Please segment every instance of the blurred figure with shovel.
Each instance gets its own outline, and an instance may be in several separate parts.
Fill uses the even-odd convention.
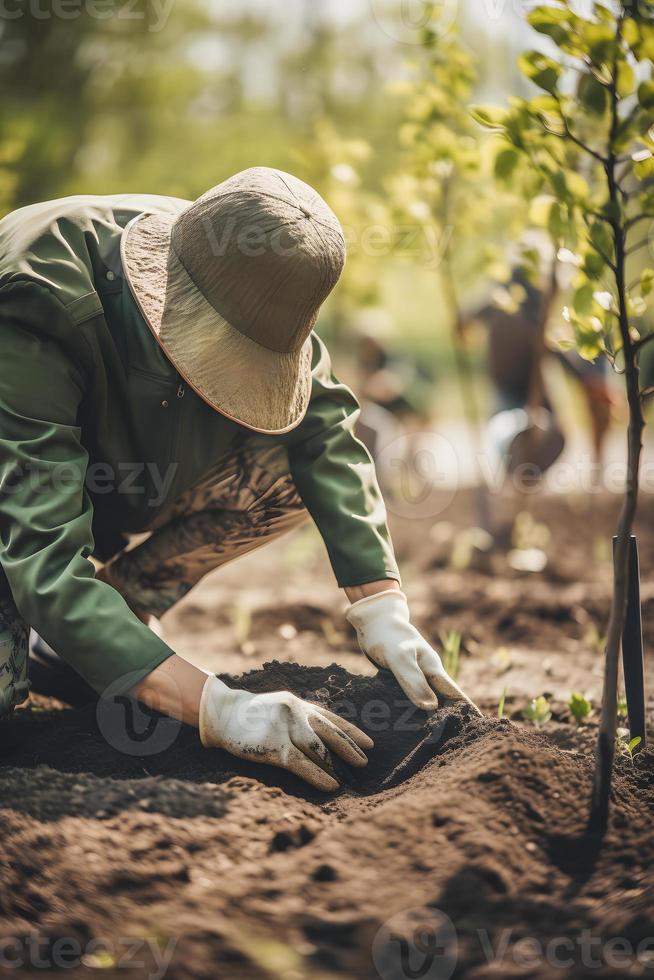
[[[553,266],[543,286],[539,286],[519,267],[515,268],[508,286],[496,289],[496,299],[468,316],[466,322],[481,321],[488,331],[488,374],[494,390],[492,415],[487,428],[487,438],[492,451],[503,463],[508,476],[515,478],[516,485],[526,485],[538,480],[559,458],[565,446],[565,440],[546,387],[543,368],[546,357],[551,356],[546,339],[546,328],[554,309],[558,291],[556,270]],[[610,426],[613,397],[609,386],[605,361],[587,362],[573,352],[557,354],[567,373],[579,383],[588,407],[592,430],[592,443],[596,463],[601,463],[604,443]]]

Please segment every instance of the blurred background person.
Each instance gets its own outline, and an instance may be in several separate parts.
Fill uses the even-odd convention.
[[[552,350],[548,344],[547,328],[557,309],[557,301],[561,298],[555,266],[537,283],[521,266],[514,266],[508,285],[495,284],[491,300],[467,315],[466,324],[479,321],[487,330],[486,368],[491,387],[488,439],[501,456],[505,457],[508,472],[527,465],[542,474],[553,465],[563,452],[565,445],[564,430],[547,381],[547,360],[556,360],[579,388],[587,408],[594,462],[600,465],[611,422],[611,408],[614,400],[609,381],[609,365],[603,357],[593,362],[582,359],[576,352]]]

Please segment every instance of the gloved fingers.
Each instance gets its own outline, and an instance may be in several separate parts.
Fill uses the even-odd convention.
[[[327,792],[331,792],[339,788],[339,784],[335,778],[318,765],[306,754],[304,750],[293,743],[285,753],[283,767],[317,789]],[[313,741],[319,741],[317,737],[312,731]]]
[[[321,706],[316,705],[312,705],[315,711],[320,714],[344,733],[362,750],[368,751],[374,748],[374,742],[369,736],[356,726],[333,712]]]
[[[416,706],[425,711],[432,711],[438,709],[438,699],[415,658],[403,658],[402,662],[393,665],[392,672],[406,695]]]
[[[419,654],[418,661],[425,676],[434,692],[442,698],[458,701],[463,700],[470,704],[478,714],[483,715],[480,710],[449,675],[445,670],[438,654],[430,649]]]
[[[309,717],[309,723],[314,732],[318,735],[327,747],[341,757],[347,764],[357,767],[365,767],[368,762],[366,755],[340,726],[332,722],[321,713],[317,712]]]
[[[304,712],[302,714],[293,718],[289,730],[289,736],[293,745],[316,764],[330,775],[334,776],[333,762],[328,748],[311,726],[308,714]]]

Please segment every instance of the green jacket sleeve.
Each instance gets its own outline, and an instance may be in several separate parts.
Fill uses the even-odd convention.
[[[116,591],[96,579],[89,557],[93,550],[92,505],[84,485],[89,458],[80,440],[77,417],[85,383],[80,371],[55,340],[37,336],[9,321],[0,321],[0,562],[19,613],[45,640],[101,694],[112,684],[112,694],[125,692],[174,652],[137,619]]]
[[[387,526],[386,510],[377,481],[374,465],[366,449],[353,432],[360,409],[353,392],[333,376],[328,351],[320,339],[313,334],[313,384],[309,409],[303,422],[287,437],[291,473],[302,499],[318,528],[327,548],[333,569],[340,587],[354,586],[388,578],[400,579]]]

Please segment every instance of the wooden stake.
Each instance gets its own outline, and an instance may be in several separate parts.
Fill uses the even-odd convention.
[[[626,611],[622,640],[622,654],[629,725],[630,739],[640,737],[641,741],[636,751],[645,747],[646,739],[644,664],[641,605],[640,594],[640,572],[637,539],[631,534],[629,546],[629,559],[628,593]]]

